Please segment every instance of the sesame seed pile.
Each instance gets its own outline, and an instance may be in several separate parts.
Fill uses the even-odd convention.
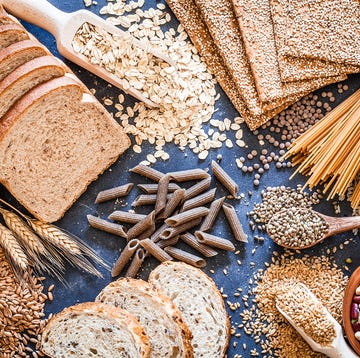
[[[0,249],[0,356],[4,358],[17,357],[31,357],[36,358],[44,355],[39,351],[41,338],[40,333],[46,322],[43,318],[45,301],[52,298],[52,286],[49,287],[48,296],[43,292],[44,288],[42,282],[43,278],[37,278],[29,274],[28,283],[20,283],[15,276],[10,265],[6,259],[3,251]]]
[[[247,297],[254,297],[247,300],[249,306],[240,313],[242,321],[232,332],[236,335],[236,330],[243,330],[245,334],[251,336],[261,348],[261,352],[256,349],[252,352],[252,356],[293,358],[304,357],[325,357],[324,355],[314,352],[294,329],[278,311],[275,305],[276,296],[286,293],[289,288],[295,284],[301,282],[305,284],[324,305],[337,321],[341,322],[342,299],[347,281],[347,278],[330,258],[323,256],[311,256],[305,255],[301,258],[297,258],[289,251],[280,256],[273,256],[271,264],[265,263],[266,269],[259,269],[254,275],[254,287],[249,293]]]

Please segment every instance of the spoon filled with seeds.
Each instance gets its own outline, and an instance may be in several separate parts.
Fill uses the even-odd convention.
[[[357,228],[360,228],[360,216],[350,217],[331,217],[307,208],[294,207],[281,210],[274,215],[266,225],[267,232],[274,242],[283,247],[293,249],[305,249],[313,246],[327,238],[336,234]]]

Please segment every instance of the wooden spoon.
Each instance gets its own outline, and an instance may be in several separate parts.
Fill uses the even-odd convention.
[[[336,335],[333,341],[327,346],[323,346],[316,342],[309,336],[305,333],[303,329],[296,324],[289,315],[282,310],[277,304],[276,306],[278,310],[288,321],[296,330],[309,345],[314,351],[322,353],[332,358],[353,358],[358,357],[351,349],[346,342],[343,336],[342,329],[339,323],[334,319],[330,313],[326,309],[327,318],[333,323],[335,330]],[[311,302],[308,302],[310,306],[312,304],[316,304],[319,302],[315,295],[309,290],[307,286],[303,284],[299,284],[307,293],[311,298]]]
[[[343,305],[343,323],[345,332],[348,340],[352,347],[359,356],[360,354],[360,341],[355,338],[354,331],[351,322],[351,317],[350,315],[353,296],[355,293],[356,288],[360,285],[360,267],[358,267],[353,273],[348,281],[344,296]]]
[[[327,231],[322,235],[315,239],[309,244],[299,245],[294,246],[274,236],[270,229],[273,224],[275,224],[280,215],[284,216],[290,213],[290,209],[284,209],[280,211],[272,217],[266,226],[268,233],[272,240],[282,247],[292,249],[300,249],[298,250],[309,248],[317,244],[327,238],[336,234],[348,231],[356,228],[360,228],[360,216],[348,217],[332,217],[322,214],[310,209],[299,208],[299,210],[308,212],[318,216],[326,223],[327,227]],[[293,216],[289,214],[289,220]],[[284,232],[288,228],[284,227]],[[282,238],[285,236],[281,236]]]
[[[89,23],[108,32],[121,38],[131,39],[133,45],[145,50],[175,67],[175,63],[159,51],[149,48],[147,43],[140,41],[106,21],[100,17],[87,10],[80,10],[75,12],[69,13],[61,11],[45,0],[2,0],[1,3],[10,13],[28,22],[40,26],[49,32],[55,37],[59,53],[68,59],[91,72],[97,75],[110,83],[143,102],[150,107],[157,107],[158,105],[143,95],[140,91],[133,87],[127,88],[123,88],[123,83],[117,76],[111,73],[101,66],[93,64],[83,55],[74,51],[72,46],[72,42],[77,31],[85,23]]]

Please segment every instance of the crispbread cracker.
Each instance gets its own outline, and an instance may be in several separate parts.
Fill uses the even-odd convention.
[[[262,112],[262,107],[256,89],[254,80],[246,54],[239,27],[230,0],[194,0],[203,18],[218,49],[218,51],[222,57],[227,68],[233,79],[238,90],[252,115],[260,115]]]
[[[318,60],[293,57],[287,55],[285,42],[287,29],[287,9],[285,0],[270,0],[271,9],[271,13],[274,31],[276,45],[279,63],[280,72],[282,81],[293,81],[308,80],[314,78],[333,76],[343,74],[347,74],[359,72],[359,68],[355,66],[350,66]]]
[[[287,20],[287,31],[285,34],[284,49],[284,53],[295,56],[314,58],[341,63],[359,66],[360,62],[360,2],[356,0],[280,0],[283,5],[287,4],[288,8],[281,7],[286,10]]]

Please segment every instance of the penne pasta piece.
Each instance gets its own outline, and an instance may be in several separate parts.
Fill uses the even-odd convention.
[[[108,218],[115,221],[127,223],[135,224],[142,220],[147,216],[143,214],[139,214],[125,211],[115,211],[109,215]]]
[[[129,170],[140,175],[148,178],[156,182],[158,182],[164,175],[162,172],[158,171],[157,170],[150,167],[142,164],[138,164],[133,168]]]
[[[176,245],[180,237],[176,236],[172,238],[167,240],[161,240],[156,243],[159,247],[163,249],[168,246],[171,246]]]
[[[200,194],[208,189],[210,185],[211,181],[211,177],[210,176],[202,180],[196,184],[186,189],[184,200],[187,200],[192,198]]]
[[[204,193],[185,201],[182,207],[181,211],[186,211],[192,209],[196,207],[202,206],[214,200],[216,191],[216,187]]]
[[[168,188],[169,183],[170,179],[169,175],[165,175],[165,176],[161,178],[158,184],[158,188],[157,197],[155,205],[155,215],[157,216],[162,213],[166,205],[167,200]]]
[[[129,194],[134,185],[133,183],[128,183],[123,185],[109,189],[105,190],[99,192],[95,200],[95,203],[101,203],[110,200],[125,196]]]
[[[172,227],[176,227],[180,225],[184,224],[189,221],[195,220],[202,217],[207,215],[209,211],[209,209],[205,207],[201,206],[200,206],[180,213],[170,217],[165,220],[165,223]]]
[[[125,231],[123,226],[119,224],[110,222],[106,220],[100,218],[89,214],[88,216],[87,214],[87,219],[91,227],[122,237],[127,239],[127,234]]]
[[[137,237],[151,228],[155,231],[155,211],[153,211],[149,214],[142,220],[129,229],[127,233],[128,240],[130,240]]]
[[[236,197],[239,189],[237,184],[231,177],[217,162],[213,160],[211,163],[211,168],[214,175],[221,183],[230,193],[233,197]]]
[[[174,214],[175,209],[183,202],[184,197],[186,189],[179,189],[177,190],[176,190],[168,201],[165,208],[160,216],[157,217],[160,219],[165,219]]]
[[[200,243],[196,237],[190,233],[186,233],[181,235],[180,234],[180,239],[188,245],[190,246],[206,257],[211,257],[215,256],[219,253],[211,247]],[[170,240],[166,240],[166,241],[170,241],[171,239]]]
[[[122,251],[119,257],[113,266],[111,272],[111,276],[114,277],[118,276],[122,271],[133,255],[135,251],[139,248],[139,240],[135,239],[131,240],[130,240]]]
[[[201,268],[206,266],[206,261],[202,258],[200,257],[180,249],[170,246],[164,248],[165,252],[166,252],[174,258],[180,261],[182,261],[196,267]]]
[[[155,257],[155,258],[161,262],[172,260],[172,257],[168,254],[160,247],[150,239],[145,239],[141,241],[140,240],[140,245],[150,254]]]
[[[220,210],[225,199],[225,197],[221,197],[221,198],[214,200],[211,204],[209,208],[209,213],[208,213],[200,227],[199,231],[201,231],[205,232],[211,229],[213,226]]]
[[[145,192],[147,194],[156,194],[158,190],[158,184],[137,184],[138,188]],[[181,188],[175,183],[169,183],[168,188],[168,192],[173,192]]]
[[[166,240],[178,235],[196,226],[201,222],[201,218],[197,218],[199,219],[192,220],[180,225],[176,227],[169,227],[163,230],[163,231],[160,235],[160,239]]]
[[[187,170],[177,171],[169,173],[172,179],[178,182],[182,182],[196,180],[204,179],[209,177],[210,175],[205,170],[197,168],[193,169],[191,169]]]
[[[126,273],[125,272],[125,277],[130,277],[134,278],[136,276],[140,269],[144,261],[147,256],[145,252],[142,248],[138,248],[134,255],[132,260]]]
[[[150,239],[154,242],[158,242],[162,238],[160,237],[163,231],[169,227],[166,223],[164,223],[151,235]]]
[[[156,203],[157,199],[157,195],[155,194],[142,194],[138,196],[131,205],[135,207],[140,206],[153,205]],[[167,196],[167,200],[171,197],[171,193]]]
[[[218,248],[227,251],[234,251],[235,249],[234,245],[233,244],[230,240],[225,239],[211,234],[199,231],[195,231],[195,236],[201,244],[203,244]]]
[[[156,227],[155,229],[155,223],[154,221],[153,225],[146,230],[144,232],[137,236],[137,239],[142,240],[148,238],[150,238],[155,231]]]
[[[232,231],[236,240],[243,242],[248,242],[247,236],[244,231],[240,221],[238,217],[234,207],[228,203],[224,203],[222,207],[223,207],[224,212],[229,224]]]

